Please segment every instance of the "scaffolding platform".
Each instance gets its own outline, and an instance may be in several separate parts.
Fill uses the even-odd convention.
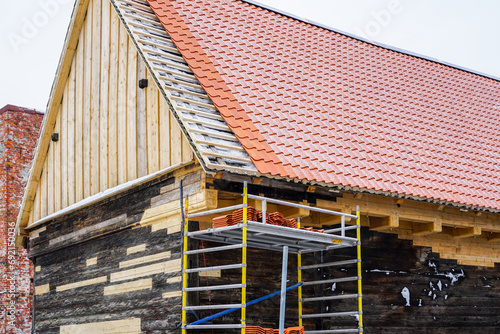
[[[191,238],[207,241],[212,241],[227,244],[242,244],[242,230],[245,225],[247,228],[247,247],[278,251],[282,251],[284,246],[288,246],[288,252],[295,254],[300,254],[319,251],[326,251],[334,249],[357,246],[358,241],[356,238],[344,237],[336,235],[281,226],[266,224],[259,222],[248,221],[246,225],[241,223],[231,226],[216,228],[191,232],[187,232],[186,235]]]

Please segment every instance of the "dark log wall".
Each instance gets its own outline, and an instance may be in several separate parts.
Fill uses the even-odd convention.
[[[181,250],[180,215],[176,215],[177,223],[166,228],[156,227],[152,224],[139,224],[149,210],[159,205],[179,203],[179,180],[184,179],[185,191],[191,195],[200,192],[201,172],[176,177],[172,174],[138,188],[125,195],[85,209],[48,224],[41,228],[38,237],[30,238],[30,256],[36,263],[36,287],[35,312],[37,333],[52,333],[99,332],[99,328],[106,328],[111,333],[134,333],[132,329],[113,328],[117,320],[140,319],[140,331],[144,333],[174,333],[176,325],[180,322],[181,308],[180,292],[181,288]],[[77,328],[70,325],[97,323],[94,327]]]
[[[500,333],[500,269],[457,265],[455,260],[443,260],[428,247],[413,247],[410,241],[400,240],[395,235],[376,232],[363,228],[362,238],[364,327],[366,333],[479,333]],[[251,250],[249,254],[248,301],[280,289],[281,269],[281,253]],[[247,311],[247,324],[278,328],[279,296],[249,307]],[[355,300],[337,300],[304,304],[304,313],[319,313],[351,311],[358,309]],[[345,266],[313,271],[304,271],[304,280],[316,280],[357,275],[355,266]],[[354,317],[306,321],[306,329],[324,329],[355,328],[357,323]],[[241,258],[238,251],[228,251],[223,258],[211,253],[199,258],[200,266],[208,265],[237,263]],[[199,285],[233,283],[238,283],[240,270],[223,271],[221,277],[200,277]],[[357,293],[356,282],[322,285],[323,295]],[[287,326],[297,326],[297,295],[295,290],[287,295]],[[230,293],[212,292],[210,296],[212,304],[239,303],[239,290]],[[323,254],[323,263],[355,258],[354,248]],[[288,285],[296,284],[296,255],[290,255]],[[213,323],[239,323],[240,312],[235,312]],[[321,254],[303,255],[303,264],[321,262]],[[310,297],[321,292],[304,286],[304,294]],[[202,304],[209,304],[207,293],[201,293],[200,298]],[[402,293],[407,288],[409,295],[409,307]],[[199,317],[210,315],[210,311],[200,312]],[[205,242],[204,247],[213,246]]]

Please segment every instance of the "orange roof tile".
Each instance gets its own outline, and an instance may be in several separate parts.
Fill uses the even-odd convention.
[[[500,81],[438,63],[377,46],[237,0],[147,0],[219,111],[249,154],[260,173],[276,176],[372,190],[500,210],[500,135],[497,128],[500,123]]]

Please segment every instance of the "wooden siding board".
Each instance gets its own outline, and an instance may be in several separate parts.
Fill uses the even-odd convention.
[[[149,85],[154,86],[154,82],[148,82],[148,87],[141,89],[137,89],[137,154],[137,164],[138,178],[148,174],[148,160],[147,129],[147,106],[149,102],[147,94],[150,86]],[[143,60],[139,56],[138,60],[137,73],[137,80],[147,79],[147,69]]]
[[[101,67],[101,0],[92,0],[92,46],[91,77],[91,91],[90,114],[90,178],[85,182],[90,184],[89,195],[93,195],[99,192],[100,186],[100,182],[99,178],[100,174],[99,167],[100,158],[99,151],[100,146],[99,142],[100,136],[100,90],[101,77],[100,73]]]
[[[171,156],[171,146],[170,123],[170,113],[168,105],[164,97],[160,94],[158,95],[159,103],[159,164],[161,169],[168,167],[172,163]]]
[[[110,15],[111,5],[107,0],[102,1],[101,38],[101,44],[100,95],[100,122],[99,127],[100,131],[99,136],[99,179],[100,183],[99,188],[101,192],[109,188],[108,181],[108,157],[109,153],[108,144],[108,133],[109,129],[108,124],[109,115],[110,93],[109,77],[110,73],[110,61],[115,61],[115,59],[110,59]]]
[[[82,200],[84,195],[83,188],[83,165],[84,161],[83,146],[83,113],[84,115],[83,102],[84,98],[83,91],[84,69],[84,59],[85,35],[86,24],[84,23],[80,35],[80,40],[77,50],[76,59],[75,90],[75,119],[74,123],[75,143],[74,149],[75,159],[75,202]]]
[[[128,163],[127,156],[127,83],[127,68],[128,42],[129,42],[127,33],[124,27],[120,24],[119,39],[119,58],[118,81],[118,97],[117,130],[118,156],[117,154],[118,168],[118,185],[127,181],[127,167]]]
[[[129,181],[137,178],[137,122],[137,91],[138,87],[137,80],[137,62],[138,54],[135,45],[131,42],[129,42],[128,55],[128,61],[127,76],[128,80],[127,87],[127,109],[126,107],[127,115],[126,129],[127,151],[127,180]]]
[[[111,12],[110,43],[110,56],[109,87],[109,102],[108,137],[109,141],[108,148],[108,184],[110,188],[118,185],[118,123],[118,114],[119,110],[118,105],[118,76],[119,52],[120,42],[119,38],[120,34],[120,24],[119,19],[115,11],[112,8]]]
[[[90,0],[85,23],[84,57],[84,62],[83,66],[84,72],[84,80],[83,119],[83,177],[82,181],[83,195],[83,199],[91,195],[91,184],[90,180],[91,176],[91,119],[92,85],[92,38],[93,14],[93,0]]]
[[[147,88],[147,102],[148,102],[146,118],[147,120],[147,149],[148,173],[151,173],[159,169],[159,148],[160,144],[159,137],[159,115],[160,117],[159,108],[159,91],[155,85],[151,85],[151,86]],[[154,82],[151,76],[148,81]]]

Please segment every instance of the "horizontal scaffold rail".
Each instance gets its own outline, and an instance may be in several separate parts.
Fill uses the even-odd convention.
[[[196,254],[214,252],[229,250],[242,248],[248,246],[245,244],[236,244],[234,245],[230,245],[215,247],[192,250],[186,251],[185,254],[191,255]]]
[[[361,314],[361,312],[357,311],[352,311],[348,312],[342,312],[324,313],[310,314],[298,316],[303,319],[310,318],[330,317],[337,317],[352,316],[356,316]]]
[[[345,295],[327,296],[318,297],[304,298],[303,298],[298,301],[305,302],[311,302],[318,301],[331,300],[350,299],[358,298],[361,296],[358,294],[343,294]]]
[[[334,330],[321,330],[305,331],[305,334],[334,334],[353,333],[362,333],[364,332],[360,329],[336,329]]]
[[[225,265],[209,267],[204,267],[188,269],[185,269],[184,272],[187,273],[203,272],[208,271],[221,270],[236,269],[246,267],[246,264],[241,263],[239,264]]]
[[[313,281],[303,282],[303,285],[306,286],[317,285],[322,284],[326,284],[343,282],[356,281],[361,279],[361,276],[355,276],[353,277],[337,278],[333,279],[323,280]]]
[[[225,329],[242,328],[246,328],[246,326],[245,325],[237,324],[214,324],[210,325],[186,325],[185,328],[188,329]]]
[[[300,208],[316,212],[328,214],[338,216],[342,216],[350,218],[357,219],[357,216],[355,215],[339,212],[320,208],[308,206],[307,205],[299,204],[291,202],[279,200],[248,194],[248,198],[253,199],[264,201],[265,201],[269,203],[279,204],[292,207]]]
[[[197,287],[188,287],[183,289],[183,291],[193,292],[194,291],[208,291],[217,290],[234,289],[238,289],[244,287],[246,287],[246,284],[227,284],[225,285],[203,286]]]
[[[303,266],[301,266],[297,269],[301,270],[314,269],[327,267],[340,266],[352,264],[355,264],[362,261],[359,259],[352,259],[354,260],[349,260],[341,261],[326,263],[311,265]]]
[[[193,306],[187,306],[182,309],[189,310],[202,310],[221,309],[240,308],[244,306],[243,304],[222,304],[216,305],[218,304],[211,304],[213,305]]]

